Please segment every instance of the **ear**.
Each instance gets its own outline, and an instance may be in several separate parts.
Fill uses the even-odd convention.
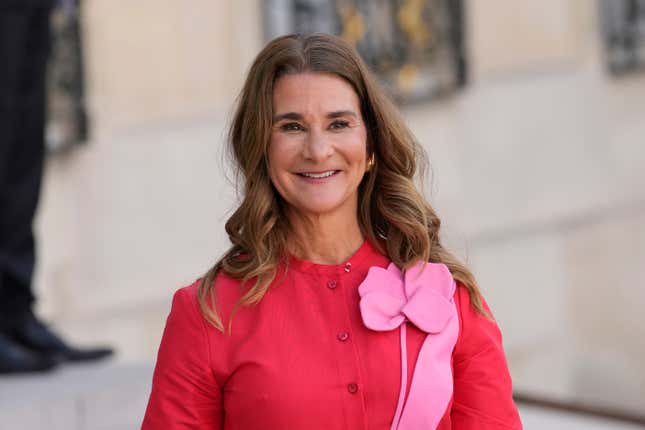
[[[374,153],[372,152],[369,156],[367,161],[366,170],[364,171],[368,172],[372,169],[376,162]]]

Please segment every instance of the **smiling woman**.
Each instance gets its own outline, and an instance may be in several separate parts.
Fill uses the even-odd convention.
[[[470,271],[444,248],[439,239],[439,218],[413,184],[417,166],[426,163],[424,154],[355,51],[337,37],[319,34],[308,36],[289,35],[271,41],[254,61],[241,94],[229,136],[230,147],[244,180],[243,201],[225,225],[232,246],[203,278],[176,292],[160,348],[143,429],[479,429],[521,429],[521,424],[511,396],[511,384],[498,329]]]

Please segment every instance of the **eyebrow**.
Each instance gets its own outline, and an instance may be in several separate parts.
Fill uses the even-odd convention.
[[[303,116],[296,112],[286,112],[288,113],[278,114],[273,117],[273,124],[284,119],[299,120],[303,120]],[[328,112],[325,117],[330,119],[335,118],[346,116],[351,116],[357,118],[358,116],[356,113],[350,110],[342,110],[338,111]]]

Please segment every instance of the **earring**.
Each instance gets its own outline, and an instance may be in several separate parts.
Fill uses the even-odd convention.
[[[375,163],[375,158],[374,153],[372,153],[369,158],[367,163],[367,167],[366,171],[370,171],[373,167]]]

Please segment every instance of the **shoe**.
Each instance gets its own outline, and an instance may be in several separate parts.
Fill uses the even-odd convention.
[[[55,334],[43,323],[37,319],[33,313],[29,312],[17,322],[13,326],[10,333],[11,338],[17,343],[30,350],[51,358],[59,362],[73,362],[94,361],[109,357],[113,354],[113,350],[107,347],[91,348],[79,348],[73,347],[67,344],[59,337]]]
[[[27,349],[18,344],[0,332],[0,374],[8,374],[34,372],[43,372],[53,369],[57,364],[56,360],[49,357],[43,356]]]

